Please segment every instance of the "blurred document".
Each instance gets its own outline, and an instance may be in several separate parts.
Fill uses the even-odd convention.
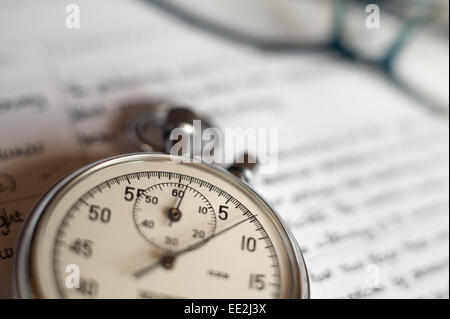
[[[279,166],[275,175],[258,175],[253,187],[270,201],[295,235],[304,253],[311,280],[312,298],[449,298],[449,118],[437,117],[378,73],[324,52],[268,52],[221,40],[205,31],[188,26],[178,19],[140,1],[77,1],[80,9],[80,28],[66,28],[66,1],[0,1],[0,297],[11,298],[13,263],[19,231],[31,207],[48,188],[68,173],[100,158],[134,151],[123,132],[125,119],[143,101],[161,99],[192,105],[199,111],[208,115],[223,128],[277,128],[279,132]]]

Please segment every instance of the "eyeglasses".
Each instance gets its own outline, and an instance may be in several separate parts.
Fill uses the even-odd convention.
[[[340,0],[151,0],[144,1],[176,17],[187,24],[228,41],[266,51],[311,51],[334,50],[346,58],[378,68],[392,83],[416,98],[432,110],[440,114],[448,115],[448,0],[394,0],[374,1]]]

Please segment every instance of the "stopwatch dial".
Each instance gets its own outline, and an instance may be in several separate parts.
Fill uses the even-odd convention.
[[[152,298],[169,297],[278,297],[282,295],[281,268],[279,254],[283,251],[280,242],[275,246],[271,239],[274,233],[268,222],[266,213],[254,206],[251,211],[235,197],[229,194],[217,183],[213,184],[201,179],[177,173],[153,171],[119,176],[102,182],[74,201],[67,214],[57,228],[54,251],[54,267],[60,294],[66,297],[148,297]],[[79,290],[67,288],[67,265],[78,265],[81,277]],[[269,234],[260,222],[265,222]]]
[[[186,184],[169,182],[167,183],[160,183],[150,187],[139,195],[136,201],[133,211],[134,221],[139,232],[144,238],[157,247],[164,250],[173,251],[179,251],[188,247],[193,249],[197,246],[203,244],[205,240],[213,235],[216,227],[216,218],[214,210],[207,198],[201,192]]]
[[[28,280],[38,296],[56,298],[170,298],[295,298],[299,296],[298,266],[292,258],[296,255],[287,233],[269,207],[245,186],[223,171],[204,165],[175,164],[167,156],[143,154],[126,157],[97,166],[69,181],[46,206],[33,234],[30,252],[31,262],[24,261],[32,267],[33,278]]]

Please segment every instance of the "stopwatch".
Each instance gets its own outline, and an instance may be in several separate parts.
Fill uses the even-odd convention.
[[[108,158],[89,165],[69,175],[52,188],[32,209],[22,231],[15,263],[15,293],[18,298],[309,298],[308,274],[298,244],[277,214],[249,185],[226,170],[213,164],[174,161],[174,156],[155,152],[142,152]]]

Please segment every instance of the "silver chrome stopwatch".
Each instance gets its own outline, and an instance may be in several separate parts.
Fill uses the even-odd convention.
[[[62,180],[41,199],[32,210],[21,234],[15,266],[15,290],[18,298],[309,298],[309,287],[307,271],[297,243],[278,216],[260,196],[245,183],[222,168],[210,164],[174,162],[172,156],[155,153],[136,153],[106,159],[87,166]]]

